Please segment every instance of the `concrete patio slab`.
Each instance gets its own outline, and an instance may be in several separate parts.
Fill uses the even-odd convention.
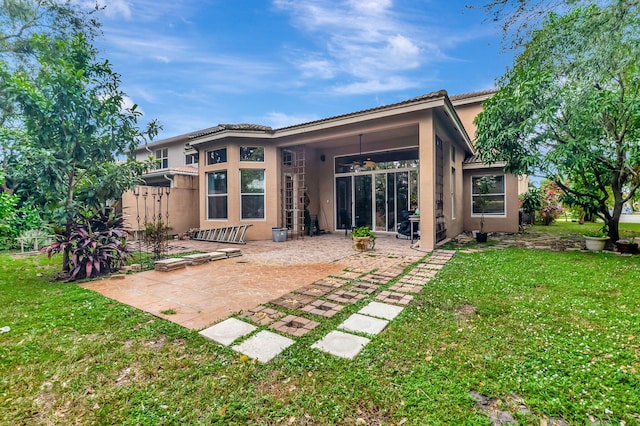
[[[371,302],[370,304],[362,308],[358,313],[388,320],[392,320],[398,316],[403,310],[404,308],[401,307],[379,302]]]
[[[241,353],[260,362],[264,363],[268,362],[287,348],[295,343],[292,339],[278,335],[278,334],[268,331],[261,331],[243,342],[231,348],[235,351]]]
[[[368,316],[356,313],[352,315],[339,325],[338,328],[347,331],[372,335],[376,335],[383,331],[389,323],[389,321]]]
[[[254,331],[257,327],[234,318],[230,318],[199,332],[200,335],[223,345],[227,346],[240,337],[247,335]]]
[[[368,338],[357,336],[339,331],[332,331],[322,339],[312,345],[311,347],[341,358],[352,359],[356,357],[360,352],[370,341]]]

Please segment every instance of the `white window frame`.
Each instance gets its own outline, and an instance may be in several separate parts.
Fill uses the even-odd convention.
[[[491,174],[489,175],[475,175],[470,177],[471,181],[470,185],[471,201],[471,217],[481,217],[483,213],[475,213],[473,209],[474,209],[474,197],[480,196],[478,194],[474,194],[473,191],[474,184],[474,180],[484,177],[491,177],[495,178],[502,177],[502,181],[503,183],[502,188],[503,192],[489,193],[485,195],[490,196],[497,196],[502,195],[503,199],[503,213],[484,213],[484,216],[496,217],[503,218],[507,216],[507,205],[506,182],[506,174]]]
[[[266,220],[266,169],[260,169],[246,168],[244,169],[239,169],[239,173],[240,205],[240,220],[258,221],[262,221]],[[262,175],[263,187],[261,193],[255,192],[242,192],[242,175],[244,171],[262,171]],[[262,208],[263,216],[260,218],[245,218],[243,215],[243,201],[245,196],[262,196]]]
[[[199,162],[199,154],[200,153],[197,152],[193,153],[189,153],[185,154],[185,165],[192,165],[197,166]]]
[[[455,167],[451,167],[451,179],[450,183],[451,203],[451,219],[456,219],[456,199],[455,201],[456,193],[456,186],[458,178],[457,177],[457,172]]]
[[[160,161],[156,165],[156,169],[167,169],[168,167],[168,148],[160,148],[155,150],[155,159]]]

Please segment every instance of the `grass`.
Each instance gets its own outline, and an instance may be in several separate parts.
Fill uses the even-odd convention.
[[[531,231],[555,234],[574,234],[583,235],[587,233],[587,232],[598,231],[602,229],[603,223],[591,222],[586,222],[582,224],[561,218],[548,226],[540,225],[536,225],[526,228]],[[626,232],[632,232],[640,236],[640,223],[620,223],[619,226],[620,236],[625,235]]]
[[[41,256],[14,258],[0,254],[0,326],[11,326],[9,333],[0,334],[0,424],[358,424],[395,424],[416,425],[491,424],[487,417],[475,407],[470,390],[496,399],[496,409],[513,410],[520,396],[531,412],[515,414],[520,424],[539,424],[543,417],[561,417],[571,424],[584,425],[590,417],[606,424],[640,424],[640,307],[639,302],[640,256],[624,257],[605,253],[555,252],[508,249],[457,255],[382,334],[376,336],[354,361],[342,360],[310,348],[311,344],[333,329],[358,307],[353,307],[321,325],[267,365],[254,363],[234,352],[201,338],[198,334],[74,285],[50,282],[60,263]]]

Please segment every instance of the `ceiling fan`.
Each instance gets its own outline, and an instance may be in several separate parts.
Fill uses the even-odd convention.
[[[370,158],[372,157],[368,157],[362,161],[362,138],[363,134],[359,134],[359,152],[358,159],[354,161],[350,164],[350,168],[352,172],[357,172],[364,169],[365,170],[369,169],[374,168],[376,163]]]

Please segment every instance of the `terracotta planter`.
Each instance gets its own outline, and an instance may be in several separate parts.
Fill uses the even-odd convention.
[[[359,251],[365,251],[369,249],[370,237],[353,237],[354,244],[354,248]]]
[[[592,251],[600,251],[604,250],[606,243],[609,238],[610,237],[595,237],[585,236],[586,249]]]

